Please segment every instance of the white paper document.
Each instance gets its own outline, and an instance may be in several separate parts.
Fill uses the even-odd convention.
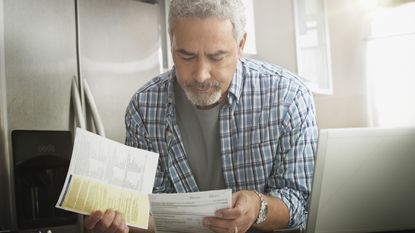
[[[75,140],[70,164],[65,182],[56,207],[86,215],[98,210],[104,211],[109,208],[122,212],[128,225],[146,229],[148,228],[149,209],[148,194],[152,192],[153,185],[158,161],[158,154],[151,152],[127,146],[84,130],[77,128],[76,133]]]
[[[225,190],[219,190],[189,193],[169,194],[150,194],[149,196],[151,213],[154,218],[156,226],[156,231],[159,233],[170,233],[174,232],[189,233],[198,232],[196,233],[212,232],[203,226],[202,222],[204,217],[215,215],[215,211],[224,208],[231,208],[232,204],[232,192],[230,188]]]

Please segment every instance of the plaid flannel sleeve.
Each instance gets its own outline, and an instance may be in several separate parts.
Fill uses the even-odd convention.
[[[304,92],[297,92],[284,117],[282,124],[283,133],[280,138],[277,158],[279,159],[274,168],[274,178],[270,187],[274,187],[269,190],[269,194],[281,199],[289,209],[290,215],[289,227],[305,226],[306,222],[314,168],[314,163],[318,138],[318,131],[313,100],[311,95],[308,91]]]

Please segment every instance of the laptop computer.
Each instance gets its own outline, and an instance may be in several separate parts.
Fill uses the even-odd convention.
[[[321,130],[316,161],[309,213],[306,231],[308,233],[351,233],[374,232],[406,232],[411,230],[415,232],[415,128],[352,128],[350,129],[331,129]]]

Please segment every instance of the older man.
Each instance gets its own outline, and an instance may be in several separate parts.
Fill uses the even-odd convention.
[[[233,190],[233,208],[218,210],[216,214],[205,218],[203,224],[213,232],[256,232],[305,225],[317,139],[317,129],[313,101],[310,93],[298,77],[277,66],[241,57],[247,36],[244,30],[245,20],[243,5],[240,0],[171,0],[169,15],[169,29],[174,66],[171,70],[158,76],[137,91],[130,103],[126,113],[127,145],[146,149],[160,154],[153,193],[190,192],[228,188]],[[84,219],[86,228],[104,232],[129,232],[121,213],[108,209],[105,213],[98,211]],[[150,232],[154,230],[154,222],[150,219]]]

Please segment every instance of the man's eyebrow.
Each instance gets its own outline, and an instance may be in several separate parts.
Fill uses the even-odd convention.
[[[228,53],[228,51],[224,50],[220,50],[218,51],[207,55],[210,57],[215,57],[223,55]]]
[[[209,57],[215,57],[223,55],[228,53],[228,51],[224,50],[219,50],[217,51],[206,55]],[[191,52],[184,49],[178,49],[177,52],[184,55],[189,56],[193,56],[197,54],[192,52]]]
[[[185,55],[192,56],[196,54],[191,52],[190,52],[184,49],[178,49],[177,52],[182,54]]]

